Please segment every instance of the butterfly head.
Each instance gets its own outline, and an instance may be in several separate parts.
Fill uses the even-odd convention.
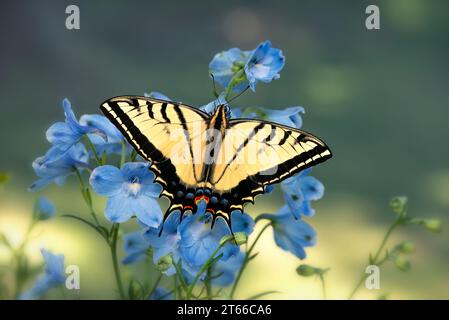
[[[218,104],[214,111],[214,114],[222,114],[226,119],[230,119],[231,115],[231,110],[229,105],[227,104]]]

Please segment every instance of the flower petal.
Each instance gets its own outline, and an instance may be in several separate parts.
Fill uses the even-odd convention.
[[[104,165],[94,169],[90,177],[89,181],[95,192],[100,195],[107,196],[113,196],[119,193],[122,187],[124,180],[122,173],[118,168],[111,165]]]
[[[132,208],[131,210],[132,203],[132,199],[123,194],[119,193],[110,197],[107,201],[105,212],[106,218],[110,221],[114,223],[120,223],[128,221],[133,215]]]

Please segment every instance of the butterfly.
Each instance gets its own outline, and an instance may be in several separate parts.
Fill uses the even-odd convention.
[[[160,195],[169,199],[169,206],[163,218],[164,222],[173,211],[180,210],[181,216],[188,211],[195,212],[200,201],[206,201],[206,211],[212,215],[212,226],[218,217],[223,218],[231,229],[231,213],[236,210],[241,211],[246,203],[253,203],[256,195],[264,193],[267,186],[281,181],[307,168],[322,162],[332,157],[332,153],[323,141],[311,134],[301,130],[268,121],[252,119],[231,119],[229,108],[226,104],[219,104],[211,115],[197,108],[180,103],[140,96],[118,96],[103,102],[100,108],[107,118],[117,127],[139,155],[150,162],[150,169],[155,175],[155,181],[162,185],[163,189]]]

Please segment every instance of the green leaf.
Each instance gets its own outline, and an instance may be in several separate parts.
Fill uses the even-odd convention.
[[[61,216],[61,217],[74,219],[82,222],[94,229],[96,231],[103,237],[108,241],[108,237],[109,233],[107,229],[101,226],[97,226],[91,222],[81,217],[70,214],[65,214]]]
[[[262,297],[270,294],[281,293],[280,291],[270,290],[272,291],[267,291],[251,296],[245,300],[254,300],[258,299]]]

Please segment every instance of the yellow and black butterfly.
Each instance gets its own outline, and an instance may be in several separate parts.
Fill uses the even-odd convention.
[[[246,202],[254,203],[254,197],[264,192],[266,186],[279,182],[305,169],[331,158],[331,151],[322,140],[304,131],[267,121],[248,119],[230,119],[228,106],[222,104],[217,106],[213,114],[209,114],[194,107],[179,103],[139,96],[118,96],[105,101],[101,106],[101,110],[106,116],[122,133],[139,154],[151,163],[150,168],[156,176],[155,181],[164,186],[161,195],[169,198],[170,204],[164,216],[164,221],[174,210],[181,210],[181,216],[188,210],[195,212],[199,201],[205,200],[207,204],[207,211],[213,215],[212,225],[217,217],[223,217],[231,228],[231,213],[235,210],[242,210]]]

